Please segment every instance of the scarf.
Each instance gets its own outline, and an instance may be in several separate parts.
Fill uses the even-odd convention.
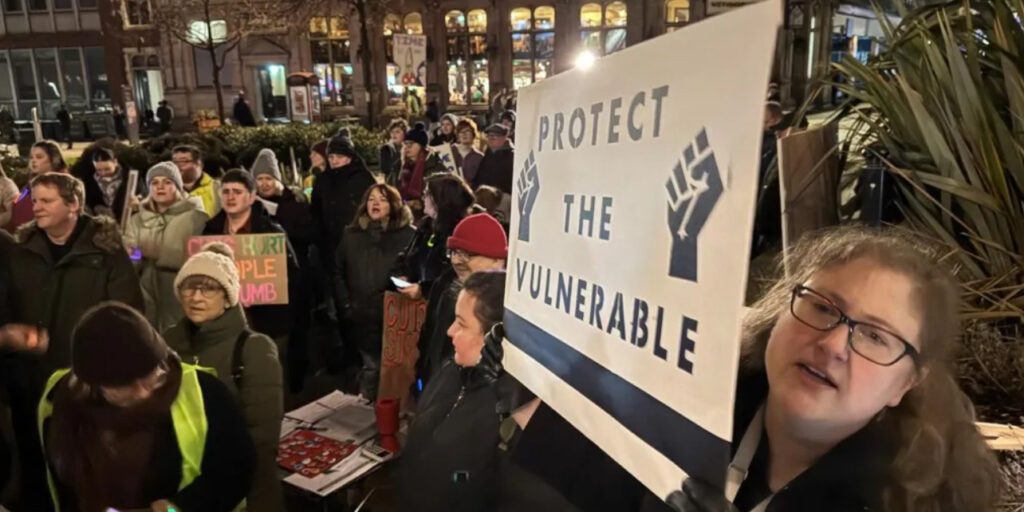
[[[123,181],[123,173],[119,167],[111,177],[103,177],[94,174],[94,178],[101,190],[103,197],[104,204],[111,208],[114,203],[117,190]]]

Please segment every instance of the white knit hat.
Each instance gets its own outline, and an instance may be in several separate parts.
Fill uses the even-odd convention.
[[[198,275],[208,277],[216,281],[225,289],[229,306],[233,307],[238,304],[240,287],[238,271],[234,259],[234,253],[230,246],[222,242],[211,242],[203,246],[202,250],[189,258],[181,268],[174,281],[174,289],[178,290],[182,282],[189,277]]]

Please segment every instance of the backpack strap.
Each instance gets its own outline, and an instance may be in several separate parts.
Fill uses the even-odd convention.
[[[248,329],[243,329],[238,336],[233,348],[231,372],[233,381],[236,387],[240,390],[242,385],[243,376],[245,367],[243,363],[243,352],[245,344],[248,339],[253,333]]]

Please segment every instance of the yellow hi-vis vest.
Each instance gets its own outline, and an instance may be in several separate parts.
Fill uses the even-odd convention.
[[[172,422],[182,460],[182,477],[177,489],[182,490],[200,475],[208,426],[201,389],[198,380],[197,371],[209,371],[204,368],[182,363],[182,376],[178,394],[171,406]],[[49,396],[55,386],[71,370],[64,369],[53,372],[48,381],[38,408],[38,428],[45,452],[46,442],[43,432],[44,422],[53,414],[53,403]],[[60,512],[60,505],[52,474],[47,461],[47,476],[55,511]]]

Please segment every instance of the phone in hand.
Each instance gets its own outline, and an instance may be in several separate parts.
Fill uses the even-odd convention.
[[[397,288],[405,288],[411,286],[414,284],[404,280],[397,277],[392,276],[390,279]]]

